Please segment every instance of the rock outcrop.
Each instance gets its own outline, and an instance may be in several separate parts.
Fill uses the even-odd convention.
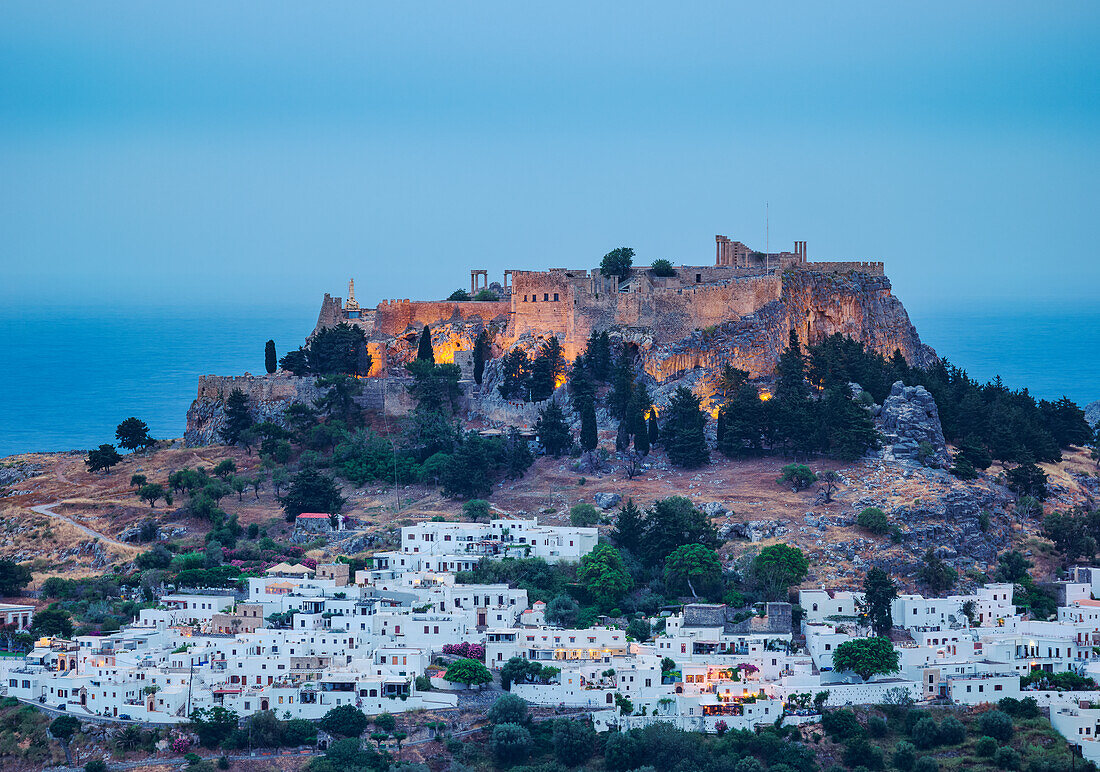
[[[916,461],[932,466],[945,466],[950,462],[936,404],[931,394],[922,386],[909,387],[899,380],[893,384],[891,392],[879,411],[879,425],[884,437],[883,457],[890,459]]]
[[[859,273],[833,274],[789,270],[783,274],[780,298],[747,315],[693,333],[673,343],[656,345],[642,352],[645,371],[658,382],[676,378],[693,369],[700,368],[717,373],[726,362],[747,371],[751,377],[770,376],[786,347],[791,329],[795,330],[804,343],[813,343],[837,333],[861,341],[868,349],[890,357],[898,349],[910,364],[923,367],[937,361],[934,351],[921,342],[901,302],[891,294],[890,280],[886,277]]]

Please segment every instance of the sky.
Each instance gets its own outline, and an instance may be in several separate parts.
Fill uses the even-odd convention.
[[[1100,5],[1094,2],[764,3],[560,3],[115,2],[108,5],[7,0],[0,7],[0,299],[4,306],[128,306],[315,308],[323,291],[342,296],[352,275],[361,303],[395,297],[438,298],[469,284],[469,269],[485,268],[496,281],[507,268],[594,267],[605,252],[622,244],[636,248],[639,262],[711,263],[716,233],[775,251],[805,239],[810,259],[885,260],[897,295],[911,307],[1049,304],[1075,306],[1096,301],[1099,277],[1096,181],[1100,173]]]

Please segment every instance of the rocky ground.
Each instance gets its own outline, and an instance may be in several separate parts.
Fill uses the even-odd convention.
[[[931,546],[961,570],[987,571],[999,552],[1017,544],[1040,562],[1047,560],[1050,545],[1037,538],[1040,519],[1018,517],[1010,494],[998,482],[998,466],[973,483],[885,452],[849,465],[821,459],[808,462],[815,471],[836,470],[843,481],[832,502],[824,502],[817,487],[799,493],[776,483],[781,467],[792,460],[780,456],[732,462],[720,456],[702,470],[672,468],[658,450],[630,480],[616,461],[605,473],[578,472],[575,459],[540,458],[523,479],[498,484],[488,499],[501,514],[536,517],[546,523],[567,524],[569,507],[581,502],[597,503],[607,514],[602,529],[608,530],[619,502],[629,495],[643,508],[668,495],[687,495],[712,516],[726,542],[721,553],[730,562],[750,556],[766,544],[781,542],[799,546],[811,556],[810,585],[858,582],[870,564],[883,565],[908,585],[920,556]],[[141,522],[155,518],[166,537],[200,541],[209,524],[185,516],[178,504],[152,508],[138,499],[128,483],[132,474],[143,473],[152,481],[165,482],[169,473],[186,465],[211,467],[223,458],[234,458],[242,475],[259,473],[258,459],[238,449],[213,446],[202,448],[173,447],[128,457],[108,475],[87,473],[80,453],[36,454],[6,459],[6,495],[0,499],[0,556],[33,564],[36,582],[54,574],[75,577],[100,573],[109,565],[129,562],[145,546],[127,542]],[[460,518],[462,504],[442,497],[437,490],[415,485],[396,489],[380,486],[344,489],[349,501],[345,514],[365,528],[315,554],[367,552],[393,546],[398,527],[434,517]],[[1046,511],[1100,500],[1095,465],[1084,452],[1069,453],[1061,464],[1045,466],[1054,490]],[[291,536],[268,482],[257,498],[251,491],[224,499],[221,505],[244,525],[257,523],[276,539]],[[857,513],[868,505],[881,507],[901,532],[899,540],[870,534],[854,525]],[[99,541],[66,522],[30,508],[60,502],[52,511],[105,537]]]

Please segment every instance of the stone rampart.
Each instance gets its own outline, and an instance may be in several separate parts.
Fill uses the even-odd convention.
[[[388,300],[379,304],[375,310],[373,329],[374,334],[393,336],[401,334],[410,326],[421,327],[451,320],[466,320],[478,318],[486,322],[509,313],[511,309],[510,301],[426,301]]]
[[[788,267],[792,270],[825,273],[834,273],[855,272],[878,276],[885,276],[884,262],[835,261],[830,262],[810,262],[793,264]]]

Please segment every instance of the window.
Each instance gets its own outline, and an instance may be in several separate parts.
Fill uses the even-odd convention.
[[[559,293],[554,293],[554,301],[559,301]]]

